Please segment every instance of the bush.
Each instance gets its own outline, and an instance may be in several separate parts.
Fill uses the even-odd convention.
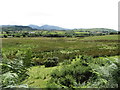
[[[27,71],[27,69],[23,64],[22,60],[15,59],[13,60],[2,60],[4,61],[0,64],[2,68],[1,67],[2,71],[1,69],[2,73],[0,76],[2,83],[1,87],[6,87],[10,85],[16,85],[20,83],[21,83],[21,81],[25,80],[27,78],[28,74],[26,73]]]
[[[62,65],[66,65],[71,64],[71,61],[69,60],[64,60],[62,63]]]
[[[58,57],[52,57],[54,58],[49,58],[44,62],[45,66],[46,67],[50,67],[57,66],[59,59]]]
[[[5,35],[2,37],[6,38],[9,36]]]
[[[25,53],[25,55],[23,57],[23,65],[26,67],[30,67],[32,64],[32,58],[31,60],[32,56],[32,51],[31,50],[27,50]]]
[[[5,73],[1,75],[0,76],[2,83],[2,87],[5,87],[9,85],[15,85],[17,83],[18,75],[15,73],[14,73],[9,72]]]
[[[78,60],[73,63],[61,66],[61,68],[59,69],[57,69],[51,73],[51,77],[52,77],[51,81],[56,83],[58,85],[63,86],[68,88],[72,88],[76,86],[80,86],[78,85],[86,82],[87,82],[92,75],[91,69],[92,70],[88,65],[87,67],[82,65],[83,61],[84,63],[85,61],[80,59]]]
[[[119,88],[120,86],[120,62],[119,60],[115,60],[108,57],[104,58],[103,57],[95,58],[94,59],[88,56],[81,56],[81,58],[77,58],[77,60],[73,62],[70,63],[72,64],[63,65],[59,68],[55,70],[51,73],[51,77],[52,77],[50,81],[52,85],[52,82],[56,83],[54,84],[60,86],[60,88],[64,87],[65,88],[83,88],[81,87],[90,88]]]

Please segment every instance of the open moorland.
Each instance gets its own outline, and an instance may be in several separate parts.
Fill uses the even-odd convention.
[[[13,26],[15,27],[9,26],[11,27],[4,27],[2,33],[0,34],[2,42],[0,42],[1,52],[2,61],[0,62],[1,70],[2,71],[0,76],[1,80],[1,85],[0,87],[5,88],[120,88],[120,59],[119,61],[120,55],[120,43],[119,36],[120,38],[119,32],[109,29],[98,29],[64,30],[34,30],[29,27],[25,26]]]
[[[2,41],[2,54],[3,60],[1,64],[2,65],[2,69],[3,71],[1,76],[2,78],[3,87],[11,88],[15,87],[36,88],[109,88],[118,88],[120,84],[119,82],[120,80],[119,73],[120,75],[120,63],[118,59],[119,55],[119,51],[120,51],[118,47],[120,46],[119,41],[119,35],[106,35],[105,36],[101,36],[79,37],[33,37],[11,38],[3,38]]]

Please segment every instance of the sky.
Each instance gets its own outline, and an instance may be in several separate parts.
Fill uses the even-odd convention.
[[[118,30],[118,4],[119,0],[0,0],[0,12],[1,10],[0,17],[0,25],[26,25],[33,24],[41,26],[42,25],[46,25],[44,24],[59,26],[65,28],[71,28],[69,29],[76,28],[108,28]]]

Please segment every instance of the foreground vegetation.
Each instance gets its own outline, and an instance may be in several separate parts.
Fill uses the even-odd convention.
[[[118,56],[106,57],[101,57],[94,59],[90,57],[85,56],[81,56],[78,58],[76,58],[71,61],[65,61],[59,64],[58,66],[46,68],[43,66],[35,66],[30,68],[29,71],[29,78],[24,81],[23,84],[28,84],[29,86],[30,87],[39,88],[43,87],[41,88],[109,88],[118,88],[118,87],[120,84],[119,82],[120,78],[119,76],[120,72],[120,63],[118,59]]]
[[[3,59],[1,63],[2,68],[2,75],[0,76],[2,79],[2,85],[1,87],[7,88],[11,87],[42,88],[118,88],[120,85],[120,76],[119,78],[120,70],[120,63],[118,59],[120,52],[119,48],[118,47],[120,46],[118,37],[120,36],[118,35],[106,35],[105,36],[101,36],[79,37],[33,37],[11,38],[3,38],[2,41],[2,55]]]

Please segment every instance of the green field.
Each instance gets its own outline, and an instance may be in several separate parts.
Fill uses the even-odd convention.
[[[120,36],[118,35],[106,35],[104,36],[97,36],[84,38],[83,40],[119,40]]]
[[[103,36],[99,36],[81,37],[31,37],[11,38],[2,38],[2,54],[4,66],[3,69],[5,69],[3,76],[10,71],[12,71],[9,73],[15,73],[17,69],[17,71],[21,70],[21,72],[17,73],[18,77],[20,77],[19,81],[21,81],[17,84],[11,83],[10,84],[8,79],[5,83],[4,87],[11,85],[15,86],[27,84],[29,88],[45,88],[49,87],[52,88],[56,87],[63,88],[61,87],[68,88],[98,88],[96,87],[101,88],[101,87],[105,88],[120,87],[116,85],[119,85],[118,81],[113,77],[115,73],[119,73],[119,64],[118,60],[117,60],[120,54],[120,51],[118,47],[120,46],[119,39],[119,35],[107,35]],[[58,60],[57,65],[53,66],[45,67],[46,61],[51,60],[51,61],[55,58],[59,59]],[[23,79],[24,76],[20,76],[23,71],[20,68],[24,68],[29,76],[28,77]],[[14,66],[14,60],[17,66],[17,68],[11,69],[10,65]],[[112,69],[116,71],[117,72],[111,72],[112,68],[111,68],[114,63],[115,68]],[[20,63],[21,67],[16,63],[22,61],[23,65]],[[105,71],[98,72],[101,70],[107,70]],[[111,80],[106,79],[109,78],[111,78]],[[120,80],[119,76],[117,79]],[[85,58],[80,58],[83,56]],[[58,73],[55,71],[57,69]],[[62,33],[62,31],[58,33]],[[90,77],[86,76],[90,75]],[[78,75],[79,77],[75,76]]]
[[[109,35],[107,36],[96,36],[92,37],[78,38],[65,38],[67,37],[59,38],[49,38],[45,37],[27,38],[6,38],[2,40],[3,49],[2,51],[8,55],[8,59],[9,58],[12,58],[11,55],[9,56],[10,53],[19,52],[23,52],[27,50],[31,50],[33,54],[33,58],[35,58],[39,59],[40,62],[49,57],[54,56],[59,57],[62,62],[65,59],[70,59],[76,55],[81,55],[96,56],[115,55],[119,54],[118,53],[118,44],[119,46],[118,39],[118,35]],[[12,56],[15,57],[15,55]]]

